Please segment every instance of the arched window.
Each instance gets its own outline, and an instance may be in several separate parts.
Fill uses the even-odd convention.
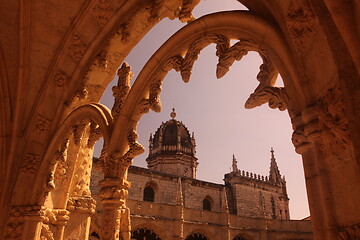
[[[154,187],[148,186],[146,188],[145,186],[143,200],[146,201],[150,202],[154,202],[155,194],[155,192],[153,188]]]
[[[212,199],[208,196],[204,198],[203,203],[203,210],[206,210],[211,211],[212,209]]]
[[[140,228],[142,229],[138,229],[132,232],[131,233],[131,239],[142,240],[161,240],[157,234],[153,231],[149,229],[145,228]]]
[[[193,233],[189,235],[188,236],[185,240],[208,240],[208,238],[204,235],[200,233]]]

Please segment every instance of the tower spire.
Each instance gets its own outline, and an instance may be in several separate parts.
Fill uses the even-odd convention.
[[[233,153],[232,167],[232,172],[238,172],[239,171],[237,165],[237,161],[234,154]]]
[[[280,185],[281,183],[281,175],[279,170],[277,164],[274,154],[274,151],[272,147],[271,150],[271,159],[269,175],[269,181],[277,185]]]

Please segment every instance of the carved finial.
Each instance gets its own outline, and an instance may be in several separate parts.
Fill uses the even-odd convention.
[[[239,171],[237,165],[237,161],[234,154],[233,155],[232,168],[232,172],[238,172]]]
[[[175,119],[176,115],[175,108],[172,108],[172,112],[170,113],[170,117],[173,119]]]
[[[132,78],[133,74],[131,71],[131,67],[128,63],[124,62],[121,67],[118,71],[117,73],[118,77],[118,81],[117,85],[112,87],[113,95],[115,98],[114,105],[112,109],[112,115],[114,119],[116,119],[119,113],[130,90],[130,82]]]
[[[271,150],[271,160],[269,176],[269,181],[273,183],[274,184],[279,185],[281,182],[281,177],[280,172],[277,165],[276,160],[274,156],[274,151],[272,147]]]

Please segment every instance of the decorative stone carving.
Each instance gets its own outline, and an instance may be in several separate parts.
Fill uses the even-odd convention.
[[[196,19],[195,18],[191,13],[194,8],[200,1],[201,0],[183,0],[182,3],[181,9],[179,15],[179,20],[182,22],[188,22],[188,23]]]
[[[48,225],[44,224],[43,223],[40,236],[40,240],[54,240],[54,238],[53,234],[50,229]]]
[[[181,67],[180,73],[184,82],[188,82],[190,79],[190,75],[191,75],[194,62],[197,60],[201,50],[207,46],[212,43],[216,43],[217,45],[217,50],[216,55],[220,57],[223,53],[224,49],[228,49],[230,45],[230,40],[225,37],[221,35],[215,34],[210,34],[205,37],[200,38],[191,43],[187,52],[184,58],[183,63]]]
[[[112,88],[113,96],[115,97],[115,101],[111,112],[114,119],[116,119],[119,113],[130,90],[130,82],[132,78],[133,74],[131,71],[131,68],[128,63],[124,62],[121,67],[118,71],[117,73],[118,77],[118,81],[117,86],[113,86]]]
[[[54,174],[54,182],[55,186],[61,187],[62,185],[69,176],[68,170],[70,166],[66,159],[63,161],[61,160],[57,163]]]
[[[105,177],[123,178],[125,177],[125,173],[132,162],[132,159],[136,156],[144,152],[144,149],[142,145],[137,142],[138,138],[137,134],[134,130],[130,130],[127,136],[128,144],[129,146],[129,150],[123,155],[116,153],[107,156],[105,164]]]
[[[26,154],[21,167],[20,170],[21,173],[30,174],[34,174],[36,173],[38,168],[40,164],[40,156],[35,154],[29,153]]]
[[[135,115],[138,119],[139,118],[144,114],[149,112],[151,104],[149,99],[142,99],[136,106]]]
[[[338,232],[338,239],[341,240],[356,240],[360,239],[360,224],[355,224],[357,225],[353,225],[353,226],[341,229]]]
[[[72,100],[73,98],[73,102],[76,99],[83,100],[87,98],[88,92],[86,88],[86,80],[88,79],[84,79],[81,83],[78,89],[75,91]]]
[[[108,0],[98,0],[95,4],[93,8],[92,7],[93,14],[101,27],[104,27],[111,18],[113,16],[115,9],[111,6],[111,2]]]
[[[169,58],[162,68],[152,75],[152,78],[149,90],[149,99],[144,99],[138,104],[136,114],[138,117],[147,112],[151,109],[156,112],[161,111],[161,104],[160,95],[162,88],[162,82],[168,71],[172,69],[179,71],[184,82],[188,82],[191,75],[193,66],[199,55],[201,50],[212,43],[216,43],[216,54],[219,58],[219,60],[216,73],[218,78],[222,77],[228,72],[230,67],[234,62],[236,60],[241,60],[243,56],[247,54],[248,51],[258,51],[263,60],[263,63],[257,76],[257,80],[260,82],[259,85],[249,99],[246,105],[249,108],[261,105],[266,102],[269,102],[269,106],[273,108],[278,108],[283,111],[287,108],[288,98],[285,89],[273,87],[278,73],[267,55],[267,53],[264,49],[260,49],[258,45],[253,40],[239,40],[237,43],[230,47],[230,40],[223,35],[215,34],[210,34],[192,42],[189,47],[184,58],[178,55]]]
[[[101,199],[102,197],[102,202],[114,201],[119,203],[121,205],[125,204],[125,200],[128,194],[128,193],[127,189],[130,187],[130,183],[124,179],[122,178],[105,178],[104,180],[100,182],[101,188],[100,193]]]
[[[90,133],[87,145],[88,148],[92,148],[95,145],[96,141],[100,139],[103,135],[101,130],[99,126],[93,122],[91,122],[90,127]]]
[[[268,103],[270,108],[274,109],[277,108],[282,111],[286,110],[288,105],[288,96],[286,92],[285,88],[279,87],[266,87],[262,89],[251,94],[245,104],[245,108],[249,109],[254,108],[260,106],[265,103]]]
[[[131,36],[134,32],[141,32],[145,28],[149,27],[149,25],[153,25],[165,17],[172,19],[178,16],[180,20],[184,22],[193,20],[194,18],[191,13],[193,9],[199,2],[199,0],[186,0],[184,1],[143,1],[142,6],[138,6],[138,10],[131,15],[125,23],[121,23],[114,31],[109,34],[108,39],[99,53],[94,60],[93,66],[105,69],[110,72],[117,67],[119,62],[123,57],[119,52],[111,51],[110,46],[111,41],[116,41],[119,37],[124,45],[130,42]],[[110,5],[115,5],[112,1],[106,0],[99,0],[94,5],[92,11],[100,26],[105,26],[107,22],[111,19],[116,9]]]
[[[72,180],[75,184],[72,190],[71,194],[74,196],[86,196],[86,197],[91,195],[90,188],[90,178],[91,172],[90,174],[91,168],[91,159],[87,158],[83,158],[85,159],[77,159],[81,162],[76,169],[73,177]]]
[[[85,76],[82,80],[79,86],[74,92],[73,94],[66,103],[66,105],[70,106],[72,104],[77,101],[81,101],[86,99],[88,95],[88,92],[86,88],[86,83],[88,79],[87,77],[87,73],[85,73],[84,76]]]
[[[20,240],[22,237],[22,235],[24,223],[23,221],[10,221],[6,226],[4,237],[5,240]]]
[[[329,153],[333,154],[337,156],[343,156],[349,154],[352,158],[353,154],[352,143],[350,139],[348,125],[348,121],[345,114],[345,110],[343,104],[343,100],[340,89],[338,87],[334,87],[329,89],[327,94],[316,103],[316,107],[318,110],[318,118],[321,125],[321,135],[323,140],[324,148],[325,153]]]
[[[316,20],[315,15],[308,1],[306,0],[291,0],[286,21],[290,36],[294,44],[295,48],[299,54],[304,54],[310,45],[315,34],[314,28]]]
[[[341,157],[352,157],[353,155],[352,143],[350,139],[348,127],[348,121],[345,114],[345,110],[343,106],[343,101],[339,87],[333,87],[328,90],[326,95],[315,102],[301,113],[301,115],[292,119],[293,124],[295,129],[293,135],[292,140],[297,152],[301,153],[306,150],[310,143],[320,140],[322,147],[323,154],[327,155],[329,154]]]
[[[83,42],[79,36],[80,35],[75,34],[71,40],[70,44],[68,48],[68,51],[71,56],[77,61],[80,61],[84,54],[87,48],[87,45]]]
[[[89,123],[83,122],[82,122],[78,124],[73,126],[74,139],[74,143],[77,145],[79,145],[82,139],[83,135],[85,129],[88,124]]]
[[[34,121],[33,130],[38,133],[41,134],[45,131],[49,131],[51,121],[44,117],[38,114],[35,119]]]
[[[68,210],[64,209],[46,209],[44,213],[45,218],[43,219],[44,224],[48,224],[64,226],[70,218],[69,216],[70,212]]]
[[[295,151],[300,154],[301,154],[305,151],[310,147],[310,143],[308,142],[307,137],[304,132],[304,126],[295,129],[292,135],[292,142],[295,148]]]
[[[68,86],[68,85],[70,81],[70,77],[63,72],[59,70],[56,74],[54,78],[54,83],[56,87],[63,88],[67,86]]]
[[[89,197],[71,197],[68,199],[67,206],[67,210],[72,211],[76,211],[90,214],[94,214],[95,212],[96,206],[96,202],[93,198]]]
[[[128,190],[130,183],[122,178],[106,178],[100,182],[101,190],[100,189],[101,203],[103,204],[102,225],[102,230],[101,235],[102,239],[117,239],[121,235],[123,239],[130,239],[130,215],[129,211],[125,206],[125,200],[128,194]]]
[[[55,179],[54,175],[54,171],[51,171],[48,175],[47,177],[45,186],[43,192],[43,198],[46,198],[48,196],[49,192],[55,189],[55,184],[54,179]]]
[[[57,151],[56,150],[55,156],[55,160],[56,162],[54,164],[58,161],[66,161],[67,155],[67,150],[69,143],[69,139],[65,139],[62,143]]]
[[[36,221],[42,221],[44,218],[44,207],[34,205],[36,206],[13,206],[10,212],[9,217],[5,230],[4,239],[9,240],[18,240],[22,239],[22,235],[24,226],[24,222],[27,220]]]
[[[120,60],[123,58],[121,54],[117,52],[109,52],[106,57],[106,69],[108,69],[110,71],[117,68],[119,65]]]

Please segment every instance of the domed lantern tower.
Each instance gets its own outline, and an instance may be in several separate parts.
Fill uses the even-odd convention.
[[[149,144],[149,157],[146,159],[149,169],[175,175],[183,177],[196,178],[196,171],[198,163],[196,156],[196,147],[194,133],[190,134],[188,130],[183,123],[175,119],[176,117],[175,109],[170,113],[171,119],[164,123],[162,123],[155,133],[154,136],[150,135]]]

